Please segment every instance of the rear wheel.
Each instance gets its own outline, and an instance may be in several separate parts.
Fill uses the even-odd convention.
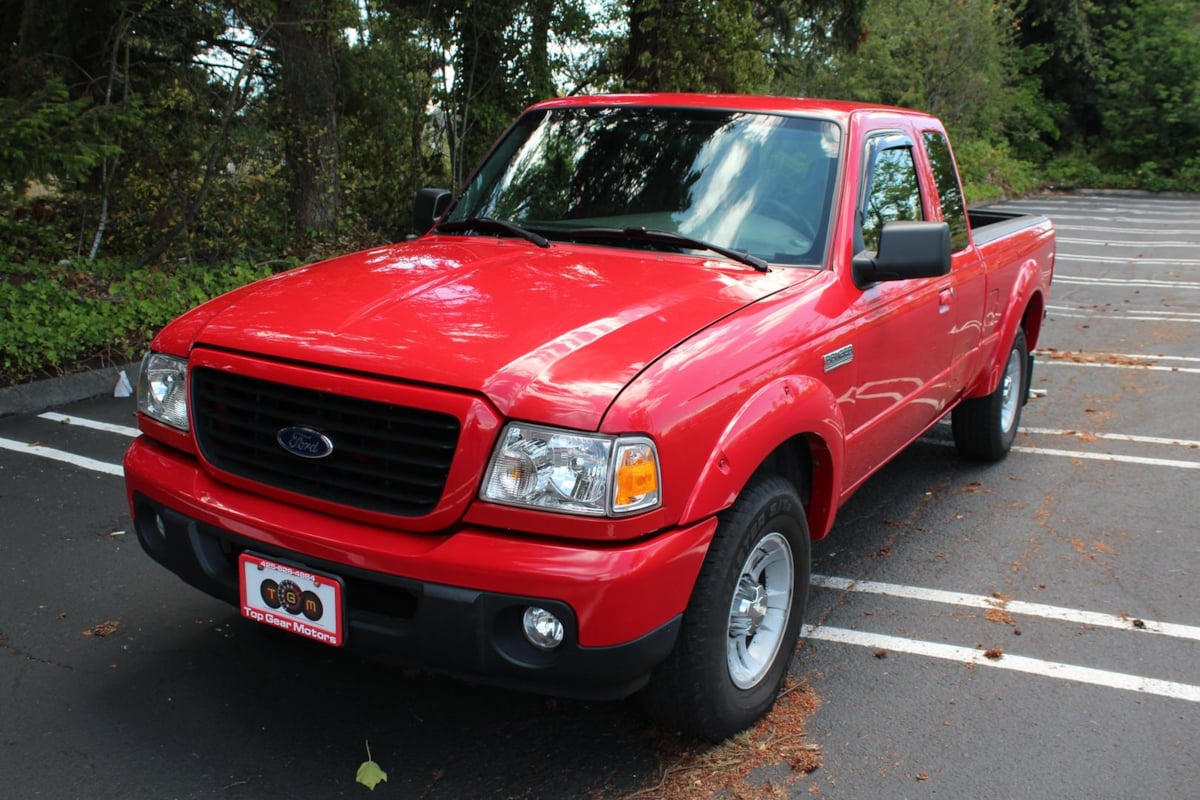
[[[808,594],[810,563],[809,537],[803,506],[793,486],[781,477],[770,477],[750,483],[732,507],[720,515],[719,525],[686,609],[676,647],[666,661],[657,668],[641,697],[646,708],[660,724],[717,742],[753,724],[771,708],[783,683],[797,641]]]
[[[999,385],[995,391],[984,397],[965,401],[952,411],[952,427],[955,444],[960,454],[967,458],[984,461],[999,461],[1009,453],[1017,432],[1022,408],[1028,393],[1028,353],[1024,331],[1018,330]]]

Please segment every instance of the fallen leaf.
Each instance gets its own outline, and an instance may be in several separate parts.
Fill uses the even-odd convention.
[[[985,616],[988,621],[997,624],[1013,624],[1013,618],[1009,613],[1001,609],[990,609]]]
[[[119,629],[120,623],[116,620],[108,620],[94,626],[83,632],[84,636],[106,637],[114,633]]]
[[[984,652],[984,657],[990,660],[1000,660],[1003,655],[1003,649],[998,647],[989,649]]]
[[[362,763],[359,767],[356,774],[356,782],[360,783],[373,791],[380,782],[386,782],[388,779],[387,773],[375,762],[372,759],[369,747],[369,742],[365,742],[368,758],[368,760]]]
[[[373,761],[369,760],[362,763],[358,769],[356,775],[356,781],[373,791],[376,786],[381,782],[386,782],[388,778],[387,773],[381,769],[379,765]]]

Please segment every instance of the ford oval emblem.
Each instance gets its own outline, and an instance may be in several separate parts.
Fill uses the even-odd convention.
[[[322,459],[332,454],[334,447],[332,441],[319,431],[305,426],[289,426],[278,431],[276,439],[279,445],[287,452],[299,457],[309,459]]]

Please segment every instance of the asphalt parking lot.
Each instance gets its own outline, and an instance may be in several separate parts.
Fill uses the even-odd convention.
[[[793,798],[1170,798],[1192,796],[1200,754],[1200,199],[1091,193],[1033,198],[1002,207],[1050,214],[1059,233],[1058,269],[1017,448],[1001,465],[980,466],[957,459],[946,427],[937,427],[872,479],[843,510],[832,534],[816,546],[808,636],[792,669],[821,699],[808,733],[823,753],[823,766],[786,789]],[[254,626],[149,561],[130,532],[119,465],[134,424],[132,399],[105,398],[0,418],[0,798],[129,798],[392,797],[403,798],[622,798],[653,786],[660,772],[651,730],[631,702],[589,705],[494,690],[387,667]],[[367,742],[390,779],[373,793],[353,781]]]

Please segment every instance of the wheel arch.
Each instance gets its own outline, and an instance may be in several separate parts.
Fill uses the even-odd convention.
[[[1030,296],[1021,319],[1020,326],[1025,332],[1028,349],[1032,351],[1036,347],[1043,324],[1045,311],[1045,299],[1041,291],[1035,291]],[[1015,330],[1012,335],[1015,337]]]
[[[1011,292],[1003,313],[1000,331],[995,343],[995,348],[988,357],[979,376],[966,393],[969,398],[985,396],[994,391],[999,384],[1008,355],[1019,329],[1025,332],[1027,347],[1031,352],[1036,345],[1041,330],[1045,306],[1045,300],[1039,282],[1043,273],[1036,259],[1030,258],[1023,265]]]
[[[824,537],[831,527],[840,490],[839,471],[843,456],[844,425],[836,400],[827,387],[808,377],[788,377],[771,383],[756,392],[731,420],[710,454],[684,507],[682,522],[687,523],[719,512],[732,505],[745,486],[758,476],[774,473],[785,478],[795,486],[804,504],[810,537],[816,540]]]

